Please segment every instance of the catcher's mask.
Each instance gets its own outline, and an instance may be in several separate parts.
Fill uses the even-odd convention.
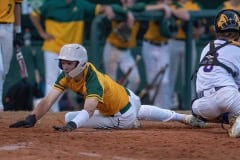
[[[216,33],[229,32],[236,32],[240,33],[240,14],[236,11],[232,9],[227,9],[219,12],[215,18],[215,29]]]
[[[87,52],[85,48],[82,45],[78,44],[69,44],[65,45],[61,48],[60,53],[58,58],[59,62],[59,68],[62,69],[61,61],[60,60],[77,61],[78,61],[78,63],[76,67],[71,71],[69,72],[69,76],[73,78],[77,76],[79,74],[85,69],[88,59]]]

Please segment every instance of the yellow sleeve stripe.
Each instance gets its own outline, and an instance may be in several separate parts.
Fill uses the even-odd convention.
[[[100,12],[101,5],[99,4],[97,4],[96,7],[95,11],[95,15],[98,15]]]
[[[33,16],[38,17],[39,15],[36,11],[32,11],[31,14]]]
[[[21,4],[23,0],[15,0],[16,5],[17,4]]]
[[[53,88],[61,92],[65,91],[55,86]]]
[[[54,87],[59,89],[60,90],[64,90],[65,88],[59,85],[55,84]]]
[[[94,94],[89,94],[91,95],[87,95],[86,98],[96,98],[98,101],[103,102],[103,98],[98,95]]]

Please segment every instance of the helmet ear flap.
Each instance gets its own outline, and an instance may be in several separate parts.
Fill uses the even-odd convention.
[[[59,68],[62,70],[63,68],[62,69],[61,58],[58,63]]]

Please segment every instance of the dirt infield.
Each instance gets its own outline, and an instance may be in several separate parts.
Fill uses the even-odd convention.
[[[101,159],[104,160],[149,160],[147,159],[172,160],[176,159],[179,160],[204,160],[202,159],[213,160],[227,159],[230,160],[239,159],[240,155],[239,149],[240,145],[239,139],[229,138],[226,133],[219,124],[210,124],[206,129],[191,129],[190,127],[180,123],[174,122],[169,122],[165,123],[161,122],[153,122],[141,121],[142,127],[138,129],[126,130],[107,130],[85,129],[84,128],[71,132],[60,133],[53,130],[51,126],[61,124],[64,116],[64,112],[56,113],[49,113],[40,120],[34,128],[20,129],[12,129],[8,128],[9,124],[26,116],[29,112],[0,112],[0,135],[1,139],[0,148],[0,160],[77,160],[82,159],[86,160],[90,159],[97,160]]]

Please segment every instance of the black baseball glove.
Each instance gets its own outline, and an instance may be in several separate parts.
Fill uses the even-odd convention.
[[[73,122],[72,121],[68,122],[65,126],[53,126],[53,127],[56,131],[65,132],[69,132],[77,128],[77,125]]]
[[[126,22],[120,22],[116,28],[114,30],[115,34],[123,41],[126,42],[130,40],[131,30],[131,29],[127,24]]]
[[[9,128],[29,128],[34,126],[37,121],[37,120],[35,115],[29,115],[24,119],[26,120],[22,120],[17,122],[10,125]]]

